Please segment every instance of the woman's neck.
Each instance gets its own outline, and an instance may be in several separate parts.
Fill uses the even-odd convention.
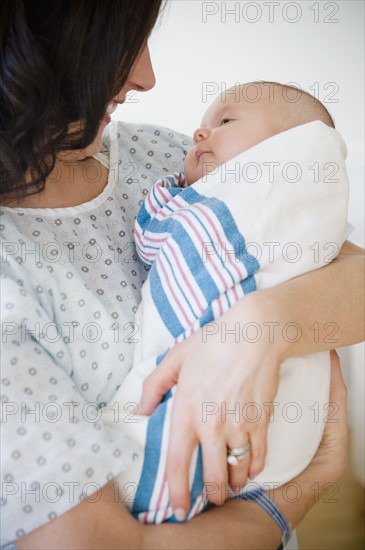
[[[90,201],[99,195],[103,190],[107,184],[109,170],[92,157],[88,157],[80,161],[68,161],[57,160],[53,170],[47,179],[44,189],[36,194],[30,195],[20,199],[13,199],[5,197],[1,199],[1,205],[16,208],[58,208],[74,206]]]

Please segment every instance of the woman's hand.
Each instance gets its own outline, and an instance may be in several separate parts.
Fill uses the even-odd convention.
[[[335,407],[334,411],[329,408],[329,413],[321,443],[312,461],[304,471],[285,485],[269,492],[269,497],[273,499],[281,510],[287,520],[294,527],[301,521],[308,510],[328,491],[333,491],[334,485],[345,472],[348,456],[347,417],[347,390],[342,377],[338,354],[331,350],[331,377],[329,402]],[[294,494],[294,499],[290,498],[292,488],[298,495],[298,489],[301,497],[298,501]]]
[[[267,430],[270,416],[270,406],[276,393],[279,379],[279,366],[282,361],[280,342],[272,337],[268,321],[272,318],[268,309],[260,307],[261,302],[255,299],[256,292],[248,295],[217,321],[205,326],[188,339],[171,350],[161,364],[145,381],[141,405],[142,414],[151,414],[165,393],[178,382],[174,401],[167,464],[167,476],[171,503],[174,510],[180,509],[179,520],[189,509],[189,469],[194,448],[200,441],[203,458],[203,477],[207,487],[207,497],[213,504],[222,504],[226,498],[228,481],[232,489],[243,487],[248,477],[255,477],[263,468],[265,463]],[[251,454],[234,466],[227,466],[227,447],[234,448],[243,447],[246,443],[251,443]],[[274,319],[279,318],[276,310]]]
[[[329,416],[321,443],[311,463],[311,466],[323,466],[332,481],[336,481],[344,472],[347,466],[348,450],[347,411],[347,389],[342,377],[338,353],[332,349],[330,353],[331,361],[330,396],[329,401],[333,406],[334,410],[329,409]]]

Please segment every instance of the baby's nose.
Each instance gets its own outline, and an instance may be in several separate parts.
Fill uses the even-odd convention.
[[[195,144],[206,139],[209,135],[209,130],[206,128],[201,127],[201,128],[196,129],[193,135],[193,140]]]

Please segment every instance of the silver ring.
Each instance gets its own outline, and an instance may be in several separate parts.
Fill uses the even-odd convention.
[[[227,463],[233,466],[235,466],[249,454],[251,449],[251,444],[249,443],[240,448],[227,448]]]

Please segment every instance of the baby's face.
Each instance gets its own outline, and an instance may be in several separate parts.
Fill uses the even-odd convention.
[[[193,138],[195,146],[189,151],[184,162],[184,170],[188,183],[192,184],[219,166],[237,155],[276,133],[272,123],[272,115],[269,111],[269,103],[264,96],[258,102],[248,101],[242,92],[243,88],[238,89],[229,90],[216,99],[208,109],[203,117],[201,127],[194,132]]]

